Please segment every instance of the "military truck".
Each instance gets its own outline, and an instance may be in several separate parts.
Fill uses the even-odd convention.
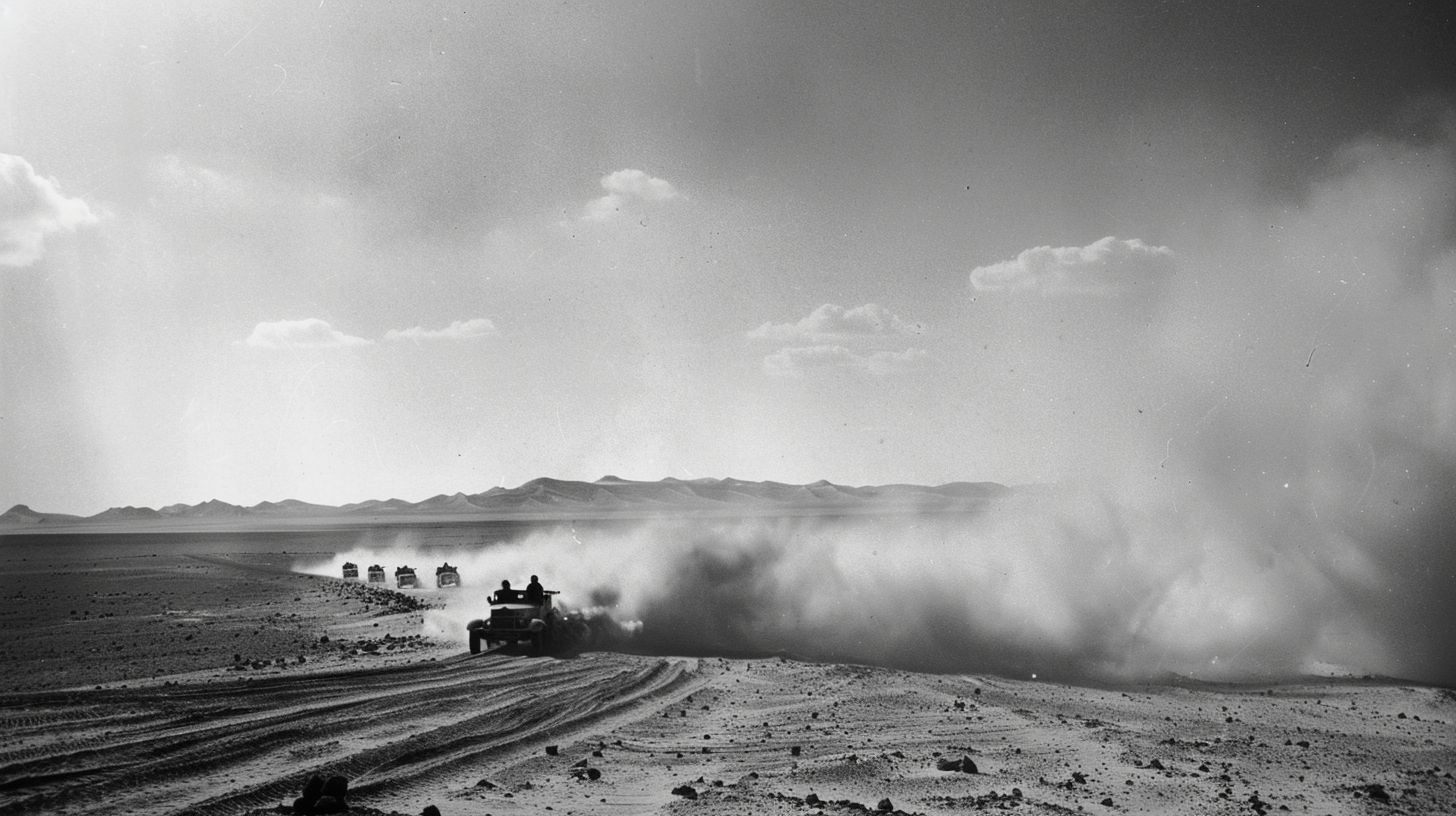
[[[350,561],[343,564],[342,570],[343,578],[346,579],[357,579],[359,575],[358,566]]]
[[[454,587],[460,586],[461,582],[457,568],[453,566],[449,565],[447,560],[444,565],[436,568],[436,578],[437,588]]]
[[[552,599],[559,592],[545,590],[539,603],[526,601],[523,591],[501,589],[491,597],[489,618],[473,620],[467,625],[470,653],[479,654],[483,649],[492,650],[525,644],[536,654],[565,652],[583,646],[589,636],[589,628],[579,616],[565,614],[555,607]]]
[[[384,584],[386,581],[386,574],[385,569],[381,566],[376,564],[368,568],[367,577],[367,582],[371,584]]]
[[[396,569],[394,574],[396,579],[397,588],[401,589],[418,587],[418,580],[414,569],[407,566],[403,566]]]

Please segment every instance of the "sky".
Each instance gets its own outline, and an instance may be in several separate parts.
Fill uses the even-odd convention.
[[[716,478],[861,484],[974,482],[1103,484],[1124,502],[1259,541],[1449,540],[1456,473],[1456,24],[1446,3],[631,3],[45,2],[0,3],[0,506],[89,515],[113,506],[298,499],[331,504],[515,486],[533,478]]]

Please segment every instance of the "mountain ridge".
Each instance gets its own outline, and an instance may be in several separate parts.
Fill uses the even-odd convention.
[[[96,523],[272,520],[282,519],[396,517],[427,519],[434,517],[488,517],[526,512],[543,513],[652,511],[736,509],[865,510],[955,510],[985,503],[1012,490],[994,482],[951,482],[936,486],[905,484],[846,486],[820,480],[805,485],[709,477],[686,480],[669,477],[656,481],[638,481],[606,476],[591,482],[539,477],[512,489],[498,486],[476,493],[439,494],[415,503],[398,498],[374,499],[332,506],[291,499],[263,502],[247,507],[212,498],[192,506],[181,502],[156,509],[145,507],[113,507],[91,516],[38,512],[21,503],[0,514],[0,529]]]

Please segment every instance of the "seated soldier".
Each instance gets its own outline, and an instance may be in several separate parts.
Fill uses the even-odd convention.
[[[537,575],[532,575],[530,583],[527,586],[525,592],[525,602],[538,605],[544,603],[545,596],[544,587],[540,584]]]
[[[519,601],[519,595],[516,591],[511,589],[509,580],[503,580],[501,584],[501,588],[494,593],[494,602],[499,603],[507,603]]]

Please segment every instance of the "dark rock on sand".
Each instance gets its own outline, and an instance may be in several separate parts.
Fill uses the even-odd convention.
[[[975,774],[979,773],[978,768],[974,762],[969,756],[963,755],[960,759],[954,760],[943,758],[937,760],[937,769],[941,771],[954,772],[961,772],[971,774]]]

